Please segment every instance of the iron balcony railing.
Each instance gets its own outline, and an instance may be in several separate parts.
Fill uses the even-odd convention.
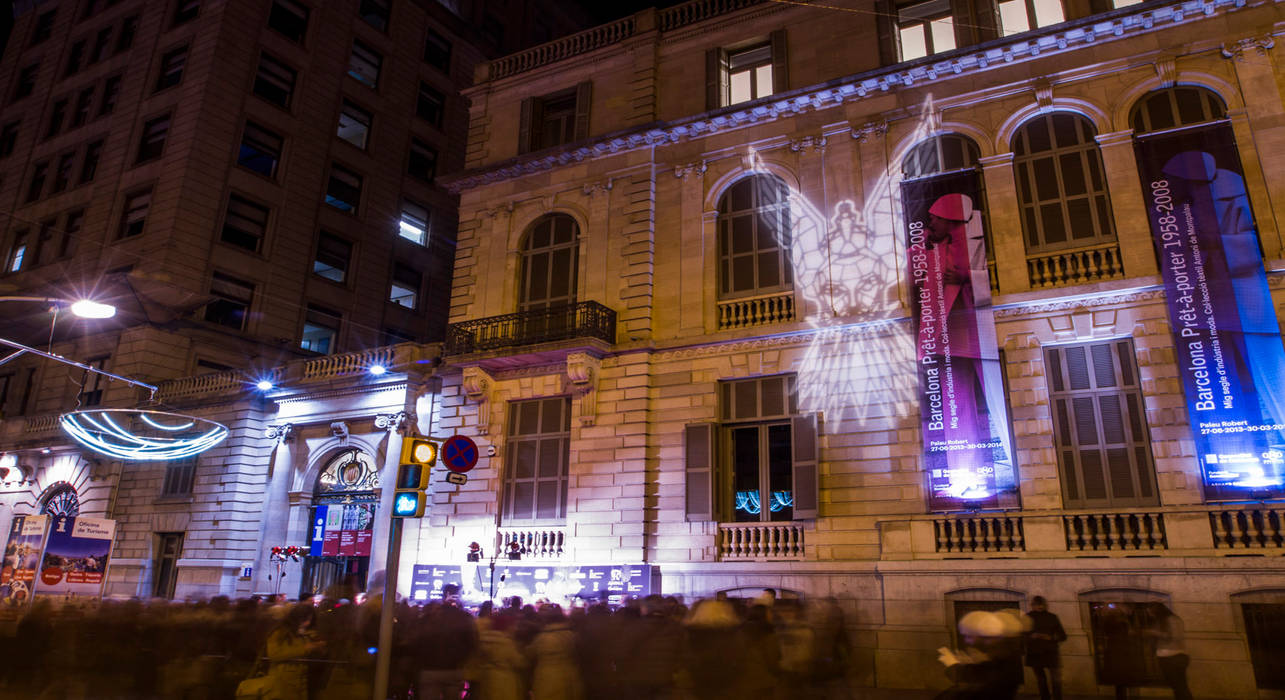
[[[445,354],[455,355],[532,345],[542,343],[579,338],[596,338],[613,344],[615,338],[616,312],[596,302],[587,301],[574,304],[502,315],[456,323],[448,326],[445,344]]]

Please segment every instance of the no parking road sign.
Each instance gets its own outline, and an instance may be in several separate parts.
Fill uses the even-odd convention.
[[[469,472],[477,464],[479,457],[479,451],[477,446],[471,438],[461,435],[454,435],[442,443],[439,460],[452,472],[462,474]]]

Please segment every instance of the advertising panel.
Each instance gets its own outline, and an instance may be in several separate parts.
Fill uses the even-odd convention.
[[[1218,124],[1139,138],[1136,148],[1150,225],[1164,285],[1174,347],[1207,501],[1277,498],[1285,494],[1282,487],[1285,458],[1285,354],[1266,278],[1259,241],[1230,124]]]
[[[14,519],[6,545],[3,565],[0,569],[0,619],[12,620],[22,613],[31,601],[33,588],[43,547],[48,519],[46,515],[17,515]]]
[[[322,504],[314,508],[309,551],[310,556],[370,556],[376,504],[371,503],[350,504]]]
[[[561,603],[576,598],[597,600],[605,595],[610,603],[619,604],[627,597],[645,597],[653,592],[654,566],[624,564],[608,565],[556,566],[514,563],[506,560],[496,560],[493,580],[488,562],[458,565],[414,565],[412,574],[411,601],[420,602],[442,598],[442,588],[448,584],[460,585],[462,598],[470,603],[489,599],[493,585],[496,599],[518,596],[531,602],[544,598]]]
[[[84,517],[53,516],[39,572],[37,595],[58,595],[84,597],[100,597],[114,537],[115,520]]]
[[[969,169],[905,182],[900,185],[908,232],[907,247],[912,313],[914,323],[924,460],[931,511],[1017,506],[1017,479],[992,309],[978,173]]]

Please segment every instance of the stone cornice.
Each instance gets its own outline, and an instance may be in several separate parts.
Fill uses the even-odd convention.
[[[1105,41],[1135,36],[1244,7],[1249,0],[1189,0],[1158,6],[1146,3],[952,51],[776,95],[746,104],[708,112],[672,122],[659,122],[515,158],[438,180],[455,195],[468,190],[601,157],[702,138],[715,133],[777,121],[806,112],[819,111],[902,88],[919,87],[932,82],[986,70],[991,67],[1074,50]],[[1232,55],[1243,54],[1246,49],[1238,45],[1227,50]],[[1263,50],[1261,40],[1250,48]]]

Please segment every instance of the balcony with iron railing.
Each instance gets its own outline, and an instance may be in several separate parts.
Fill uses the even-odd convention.
[[[595,340],[610,344],[615,343],[616,325],[616,312],[592,300],[574,304],[526,311],[477,319],[451,324],[446,328],[445,355],[465,355],[477,353],[501,352],[561,341]]]

